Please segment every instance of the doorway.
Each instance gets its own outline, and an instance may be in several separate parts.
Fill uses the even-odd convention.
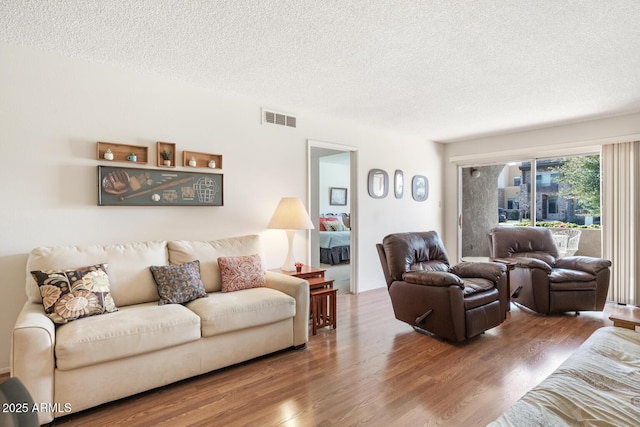
[[[325,276],[334,280],[334,285],[340,293],[357,293],[357,238],[356,149],[354,147],[309,140],[308,145],[308,161],[309,211],[315,228],[310,230],[309,247],[309,258],[312,266],[318,266],[326,270]]]

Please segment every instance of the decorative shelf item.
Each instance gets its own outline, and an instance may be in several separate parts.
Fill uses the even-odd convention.
[[[176,143],[157,141],[156,145],[157,157],[157,165],[160,167],[176,167],[176,149],[175,151]]]
[[[98,206],[223,206],[223,173],[192,171],[168,171],[164,168],[160,169],[112,166],[99,165],[98,170]]]
[[[188,151],[183,151],[183,164],[190,167],[201,168],[222,169],[222,155],[216,154],[205,153]]]
[[[148,147],[134,145],[104,142],[97,142],[97,159],[111,161],[144,164],[148,163]],[[130,156],[135,156],[135,160],[129,160]]]

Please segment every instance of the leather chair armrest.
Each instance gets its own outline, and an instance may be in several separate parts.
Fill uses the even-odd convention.
[[[552,267],[544,261],[535,258],[521,257],[515,257],[511,258],[516,262],[516,267],[525,268],[534,268],[541,269],[548,273],[552,272]]]
[[[452,285],[456,285],[464,289],[464,283],[461,278],[449,272],[429,271],[411,271],[403,273],[403,278],[404,282],[421,285],[446,287]]]
[[[601,258],[581,256],[572,256],[557,259],[555,267],[558,268],[576,270],[593,274],[597,274],[598,272],[611,266],[611,261]]]
[[[463,262],[453,266],[450,270],[450,272],[462,278],[483,278],[496,283],[500,280],[501,276],[505,274],[506,268],[505,264],[494,262]]]

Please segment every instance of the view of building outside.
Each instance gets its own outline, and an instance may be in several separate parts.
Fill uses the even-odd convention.
[[[498,180],[498,221],[502,223],[515,223],[521,225],[531,225],[531,200],[532,185],[535,189],[535,217],[537,226],[558,227],[556,226],[570,227],[585,226],[598,227],[600,223],[600,155],[590,155],[537,160],[532,174],[532,162],[509,163],[505,166]]]

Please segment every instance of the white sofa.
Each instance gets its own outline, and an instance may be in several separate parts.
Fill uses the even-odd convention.
[[[598,329],[564,362],[542,382],[528,392],[510,408],[494,421],[489,424],[490,427],[532,427],[565,426],[637,426],[640,419],[640,334],[633,330],[611,326]]]
[[[309,287],[307,281],[286,275],[265,271],[266,286],[232,292],[221,292],[221,278],[217,257],[263,254],[259,236],[253,235],[210,241],[155,241],[110,245],[43,247],[34,249],[28,257],[26,272],[26,290],[28,299],[17,319],[13,332],[11,354],[11,374],[23,382],[34,400],[43,410],[39,411],[39,423],[47,423],[58,417],[284,349],[304,347],[308,339]],[[119,311],[82,318],[57,326],[45,314],[38,286],[30,272],[34,270],[71,269],[106,262],[111,295]],[[160,305],[157,287],[149,267],[179,264],[199,259],[201,278],[208,296],[183,304]]]

